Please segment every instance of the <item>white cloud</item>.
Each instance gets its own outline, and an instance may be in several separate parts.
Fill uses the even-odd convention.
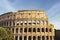
[[[49,22],[53,24],[55,29],[60,29],[60,25],[58,20],[53,20]]]
[[[48,11],[47,14],[50,20],[49,19],[50,23],[54,24],[55,29],[60,29],[60,17],[59,19],[60,15],[60,3],[58,3],[54,4]]]
[[[47,15],[50,17],[54,16],[56,14],[58,14],[56,13],[60,11],[60,3],[58,3],[54,4],[47,12]],[[49,14],[50,14],[50,15],[49,16]]]
[[[0,11],[5,11],[6,12],[11,11],[15,11],[14,7],[12,7],[8,0],[0,0]]]

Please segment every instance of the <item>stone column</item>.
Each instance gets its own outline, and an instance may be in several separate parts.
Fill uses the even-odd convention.
[[[11,21],[11,26],[13,26],[13,21]]]
[[[15,27],[14,29],[14,35],[15,33]]]
[[[14,36],[14,40],[15,40],[15,34]]]
[[[15,27],[14,29],[14,35],[15,33]]]
[[[12,29],[11,27],[11,31],[12,33]]]
[[[33,40],[33,36],[32,35],[32,40]]]
[[[42,28],[40,28],[41,36],[40,35],[41,39],[42,40]]]
[[[48,36],[49,40],[50,40],[50,36]]]
[[[37,37],[36,35],[36,40],[38,40]]]
[[[46,28],[44,23],[44,40],[46,40],[46,33],[45,35],[46,32]],[[45,21],[44,22],[45,24]]]
[[[45,28],[45,40],[46,40],[46,26]]]
[[[18,29],[18,34],[20,34],[20,26]]]
[[[28,27],[27,29],[27,36],[28,34]]]
[[[48,40],[50,40],[50,36],[49,38],[50,33],[49,35],[48,33]],[[49,34],[49,29],[48,27],[48,32]]]
[[[52,36],[52,40],[54,40],[54,36]]]
[[[22,40],[24,40],[24,34],[22,37]]]
[[[31,39],[32,40],[33,40],[33,34]],[[33,29],[32,27],[32,32],[30,33],[33,33]]]
[[[27,40],[28,40],[28,27],[27,29]]]
[[[46,40],[46,34],[45,36],[45,40]]]
[[[20,25],[20,20],[19,22],[19,27]]]
[[[6,27],[7,25],[7,20],[6,22]],[[1,23],[2,25],[2,22]]]
[[[10,26],[10,21],[6,21],[8,22],[8,26]]]
[[[19,36],[18,35],[18,40],[19,40]]]
[[[41,40],[42,40],[42,36],[41,35]]]
[[[27,40],[28,40],[28,36],[27,35]]]
[[[24,33],[24,26],[23,28],[23,35]]]
[[[16,25],[16,20],[15,22],[15,27]]]
[[[36,34],[37,32],[37,27],[35,28],[36,30]]]

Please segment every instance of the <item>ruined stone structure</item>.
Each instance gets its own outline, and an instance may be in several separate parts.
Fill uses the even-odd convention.
[[[41,10],[20,10],[17,12],[11,12],[5,13],[1,15],[0,16],[0,27],[3,27],[8,29],[12,31],[12,35],[15,40],[54,40],[54,25],[49,23],[48,18],[45,14],[45,11]]]

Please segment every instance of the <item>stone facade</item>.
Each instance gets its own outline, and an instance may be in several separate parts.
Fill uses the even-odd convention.
[[[10,12],[0,15],[0,27],[3,27],[8,29],[12,31],[12,35],[15,40],[54,40],[54,25],[49,23],[48,18],[45,14],[45,11],[41,10],[20,10],[17,12]]]

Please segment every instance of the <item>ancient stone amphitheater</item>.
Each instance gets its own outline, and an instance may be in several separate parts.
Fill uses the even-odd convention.
[[[41,10],[20,10],[16,12],[8,12],[1,15],[0,16],[0,27],[3,27],[8,29],[12,31],[12,35],[14,39],[15,40],[54,40],[54,25],[49,23],[48,18],[45,13],[45,11]]]

